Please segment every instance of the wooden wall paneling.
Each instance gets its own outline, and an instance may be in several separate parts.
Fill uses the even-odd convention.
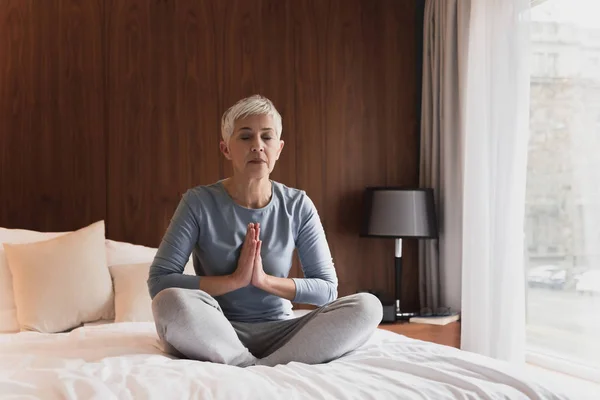
[[[386,67],[384,71],[384,79],[387,83],[386,90],[381,90],[380,95],[384,100],[383,107],[384,113],[381,119],[381,124],[388,144],[385,148],[386,170],[386,184],[392,186],[402,186],[419,187],[419,120],[420,84],[417,71],[420,67],[417,62],[417,42],[420,38],[417,28],[423,25],[417,24],[416,1],[400,2],[392,0],[383,0],[382,5],[389,11],[384,14],[383,30],[385,38],[383,50],[385,54],[394,55],[386,58]],[[419,300],[418,249],[416,240],[403,240],[403,262],[402,295],[403,309],[410,311],[419,309]],[[394,242],[388,240],[386,254],[393,255],[394,249]],[[393,268],[388,276],[393,277]]]
[[[328,23],[331,17],[329,11],[331,4],[331,0],[295,2],[292,22],[294,30],[293,37],[293,44],[295,108],[294,132],[297,137],[294,148],[296,160],[296,176],[297,186],[305,190],[318,210],[322,220],[325,226],[325,212],[324,177],[326,152],[325,145],[328,132],[325,131],[327,93],[326,88],[327,77],[325,60],[328,49],[325,40],[327,35]]]
[[[221,75],[219,91],[221,95],[221,114],[240,99],[258,92],[261,78],[257,63],[264,54],[260,54],[259,42],[264,39],[261,35],[263,22],[261,18],[260,8],[255,1],[234,0],[220,3],[219,12],[224,23],[217,25],[217,35],[221,44],[218,48],[217,58],[221,61],[220,65]],[[233,169],[230,161],[221,156],[221,178],[226,178],[233,175]]]
[[[360,2],[356,0],[350,0],[343,2],[333,2],[329,12],[331,17],[326,39],[328,49],[326,57],[326,80],[327,100],[325,105],[326,119],[324,132],[325,136],[325,217],[329,232],[329,242],[337,267],[340,295],[347,295],[360,290],[361,280],[356,278],[365,271],[359,261],[361,250],[358,245],[359,239],[355,221],[360,214],[360,205],[357,201],[363,179],[365,158],[365,150],[362,145],[364,110],[363,60],[361,10]],[[376,138],[371,145],[377,146]]]
[[[187,0],[176,2],[176,24],[175,51],[177,84],[176,119],[179,132],[183,135],[178,152],[182,157],[180,163],[187,167],[189,176],[182,180],[183,189],[203,184],[211,184],[220,178],[219,164],[221,156],[219,148],[221,111],[219,104],[219,87],[216,83],[217,71],[221,69],[221,61],[216,57],[218,45],[216,31],[215,1],[208,1]]]
[[[361,157],[363,161],[361,173],[355,176],[357,186],[351,196],[353,202],[358,202],[359,214],[363,211],[362,197],[366,186],[385,186],[386,172],[387,168],[385,154],[388,145],[384,125],[384,99],[382,93],[388,91],[388,82],[385,78],[386,71],[393,71],[400,58],[399,54],[386,54],[384,47],[388,38],[384,33],[385,15],[388,11],[380,1],[362,0],[360,16],[363,36],[361,41],[362,61],[362,77],[363,87],[362,94],[364,110],[362,116],[362,131],[358,138],[362,151]],[[385,298],[381,299],[387,302],[394,289],[393,277],[388,274],[394,270],[393,253],[387,251],[389,243],[394,239],[368,238],[360,238],[357,247],[362,250],[357,254],[356,278],[362,285],[359,290],[371,289]],[[360,218],[352,218],[352,232],[358,232],[360,228]],[[392,96],[400,96],[401,92],[392,93]],[[389,35],[398,35],[395,31]]]
[[[215,42],[212,2],[204,1],[153,2],[130,0],[113,2],[108,12],[108,89],[110,102],[108,115],[109,125],[109,190],[110,196],[108,212],[112,223],[109,230],[111,237],[157,247],[182,196],[187,189],[200,184],[208,184],[218,179],[219,152],[218,143],[219,118],[215,100],[218,87],[214,85],[218,63],[213,57]]]
[[[44,224],[36,220],[35,197],[37,190],[30,184],[36,180],[35,172],[32,168],[34,156],[32,146],[32,136],[35,131],[39,131],[39,107],[35,104],[37,95],[36,80],[39,62],[37,25],[31,2],[0,2],[0,53],[2,65],[0,69],[0,220],[0,226],[9,228],[40,227]]]
[[[51,2],[1,2],[0,7],[0,44],[3,66],[0,78],[0,124],[2,154],[1,161],[2,176],[0,189],[3,194],[0,215],[0,226],[50,231],[74,230],[105,217],[106,193],[103,88],[102,20],[103,10],[99,2],[81,2],[70,0]]]
[[[263,0],[261,10],[261,37],[257,44],[260,49],[256,65],[260,83],[257,90],[271,99],[281,115],[283,120],[282,138],[285,142],[283,151],[271,176],[275,180],[291,187],[297,187],[296,158],[295,150],[300,133],[295,130],[296,111],[295,106],[294,79],[294,43],[292,19],[294,2],[275,0]]]
[[[282,138],[286,143],[281,156],[271,176],[275,180],[292,187],[296,186],[295,150],[296,134],[294,130],[294,95],[293,42],[291,20],[291,8],[295,2],[274,0],[252,1],[239,0],[237,1],[223,2],[220,11],[225,17],[222,25],[218,25],[218,33],[222,38],[218,41],[224,45],[218,48],[218,58],[223,60],[222,65],[221,91],[223,100],[221,114],[241,98],[255,94],[261,94],[272,100],[284,120]],[[223,169],[222,178],[231,176],[233,172],[230,161],[222,157]]]
[[[156,184],[154,194],[144,192],[150,188],[150,183],[157,181],[158,169],[167,168],[168,154],[161,154],[160,159],[154,159],[158,152],[152,154],[156,138],[153,133],[151,115],[160,111],[156,109],[152,95],[152,87],[158,84],[151,74],[151,63],[159,62],[152,54],[150,17],[151,12],[149,2],[141,0],[114,0],[106,4],[106,22],[107,126],[107,139],[109,151],[107,163],[108,199],[107,211],[109,224],[108,235],[111,239],[129,241],[145,245],[155,244],[155,235],[157,215],[149,216],[146,211],[155,206],[155,197],[160,189]]]
[[[45,53],[46,49],[52,49],[54,40],[47,40],[57,28],[57,19],[42,12],[42,36],[41,49],[46,59],[42,60],[42,66],[54,64],[53,57],[58,56],[58,69],[55,76],[48,75],[40,80],[42,107],[42,128],[45,137],[49,137],[52,150],[51,168],[55,175],[49,176],[45,183],[47,192],[54,203],[59,205],[53,216],[52,226],[61,229],[76,229],[95,221],[106,218],[106,163],[104,97],[104,74],[102,32],[103,4],[97,1],[61,0],[59,4],[58,17],[60,38],[57,53]],[[51,128],[44,122],[53,120],[55,125]],[[62,176],[64,180],[57,185],[56,176]],[[53,83],[54,79],[58,79],[58,94]],[[63,218],[68,221],[62,227],[58,221]],[[49,149],[40,149],[43,154],[47,153]],[[58,101],[58,111],[53,106]]]
[[[302,139],[297,141],[298,185],[305,187],[315,202],[323,220],[340,281],[340,296],[372,288],[388,298],[394,295],[393,240],[358,238],[363,187],[390,184],[416,184],[417,166],[414,154],[399,161],[416,143],[418,131],[403,127],[406,116],[414,117],[415,111],[413,92],[406,93],[405,87],[414,87],[414,23],[410,8],[395,2],[346,1],[348,2],[302,2],[294,12],[296,76],[296,114],[303,116],[296,121],[297,130],[302,133]],[[408,243],[402,298],[404,303],[413,308],[418,292],[414,274],[407,281],[406,274],[416,263]],[[406,18],[399,20],[398,14],[409,13]]]
[[[330,0],[310,1],[294,2],[292,16],[290,24],[293,28],[293,55],[294,69],[293,90],[295,94],[293,112],[295,116],[293,130],[295,137],[293,152],[296,160],[296,179],[297,187],[305,191],[315,205],[327,233],[327,225],[325,214],[324,172],[325,168],[325,144],[327,132],[325,131],[326,109],[326,88],[325,59],[327,52],[327,44],[325,40],[329,18]],[[292,272],[294,277],[303,277],[297,258]],[[293,150],[288,147],[288,154]]]

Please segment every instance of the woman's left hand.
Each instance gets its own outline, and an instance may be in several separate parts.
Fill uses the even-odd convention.
[[[262,242],[259,238],[260,230],[260,225],[255,223],[255,238],[256,244],[251,284],[252,285],[267,292],[292,301],[296,295],[296,285],[293,279],[278,277],[266,274],[263,268],[261,253]]]
[[[254,266],[251,283],[254,286],[258,288],[263,289],[266,287],[267,275],[264,271],[262,262],[261,251],[262,242],[263,241],[259,240],[260,228],[259,224],[256,224],[257,228],[255,229],[256,235],[256,249],[255,253]]]

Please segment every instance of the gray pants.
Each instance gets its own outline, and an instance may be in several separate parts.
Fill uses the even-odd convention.
[[[360,293],[340,298],[298,318],[254,323],[230,322],[223,313],[217,301],[205,292],[198,290],[171,288],[162,290],[153,300],[152,307],[158,334],[165,351],[178,357],[245,367],[253,365],[275,366],[293,361],[311,364],[324,363],[338,358],[364,344],[374,332],[382,318],[382,305],[376,297],[367,293]]]

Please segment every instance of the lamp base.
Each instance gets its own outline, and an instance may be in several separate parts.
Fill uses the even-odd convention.
[[[396,304],[392,303],[384,303],[383,306],[383,315],[382,322],[408,321],[410,318],[418,315],[418,313],[412,312],[398,312],[396,308]]]
[[[394,304],[390,303],[391,304],[383,304],[383,315],[382,322],[395,322],[396,320],[396,308]]]

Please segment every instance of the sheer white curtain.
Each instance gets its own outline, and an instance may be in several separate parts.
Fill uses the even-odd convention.
[[[465,93],[462,113],[464,122],[464,143],[462,281],[462,345],[463,349],[515,362],[525,362],[525,296],[523,239],[529,111],[529,0],[472,0],[470,13],[465,85],[461,89]]]
[[[421,185],[435,187],[440,211],[440,227],[439,264],[435,256],[436,247],[421,248],[422,261],[421,270],[422,287],[428,290],[424,300],[435,303],[435,273],[439,265],[442,305],[460,308],[462,313],[462,348],[497,358],[517,362],[525,361],[525,315],[523,251],[523,235],[529,104],[529,47],[528,20],[529,0],[428,0],[425,7],[421,169]]]

